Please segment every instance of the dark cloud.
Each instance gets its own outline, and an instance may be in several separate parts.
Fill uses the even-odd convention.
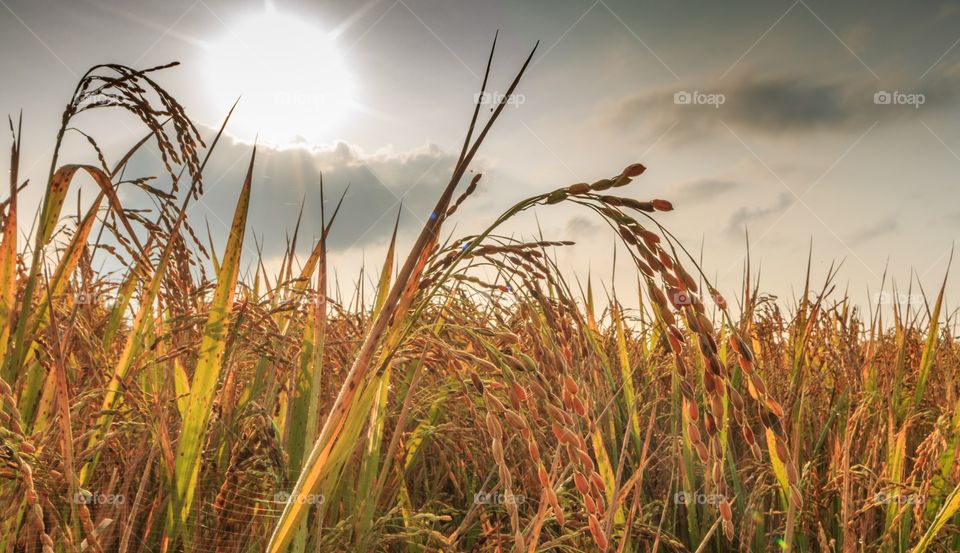
[[[247,228],[263,239],[264,253],[268,256],[282,252],[288,235],[292,234],[302,204],[303,215],[299,236],[299,249],[306,250],[321,231],[320,181],[323,176],[326,217],[330,216],[341,195],[348,190],[328,242],[333,250],[385,241],[390,234],[400,211],[400,231],[419,228],[427,220],[440,192],[449,180],[456,158],[431,145],[410,152],[365,154],[342,142],[328,147],[275,149],[258,146]],[[205,171],[205,188],[200,200],[191,207],[189,219],[195,227],[202,228],[208,223],[216,242],[223,243],[252,151],[251,145],[224,138],[217,147]],[[127,175],[162,175],[155,158],[147,154],[137,157]],[[162,189],[170,185],[161,180],[153,184]],[[131,203],[145,200],[130,197]]]
[[[821,80],[799,75],[768,75],[749,70],[736,71],[722,79],[687,82],[627,97],[606,109],[602,116],[604,122],[619,129],[641,129],[655,138],[671,129],[667,139],[676,142],[705,137],[717,132],[726,133],[724,123],[737,132],[745,131],[773,135],[783,135],[821,130],[862,130],[876,121],[923,115],[939,109],[956,105],[960,96],[960,72],[948,69],[914,85],[879,82],[871,79]],[[891,105],[884,103],[883,93],[888,93],[887,98],[896,95]],[[685,105],[679,94],[694,99]],[[918,109],[912,99],[921,98]]]

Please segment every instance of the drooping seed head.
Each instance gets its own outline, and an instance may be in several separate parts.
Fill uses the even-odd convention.
[[[489,432],[492,437],[496,439],[502,439],[502,428],[499,422],[493,412],[488,411],[486,417],[486,424]]]
[[[602,490],[606,487],[601,476],[595,471],[590,473],[590,477],[592,486],[600,490]]]
[[[538,478],[540,483],[542,487],[546,489],[550,489],[551,487],[548,474],[545,468],[542,464],[538,464]]]
[[[494,438],[491,443],[491,447],[494,458],[498,465],[504,465],[504,457],[501,440],[497,438]],[[503,480],[503,476],[501,473],[501,480]]]
[[[578,471],[574,473],[574,482],[577,489],[584,495],[589,494],[590,488],[586,478],[583,474]]]
[[[788,462],[790,458],[789,451],[785,442],[778,436],[775,440],[775,447],[778,458],[785,462]]]
[[[561,202],[565,200],[568,196],[567,192],[563,189],[559,189],[549,194],[545,200],[545,204],[550,205],[556,204]]]
[[[656,211],[668,212],[673,210],[673,206],[671,202],[661,199],[655,199],[651,202]]]
[[[515,428],[519,430],[526,428],[526,423],[522,416],[515,412],[511,410],[505,410],[504,415],[508,423]]]
[[[584,506],[588,512],[592,515],[598,512],[597,506],[592,496],[589,493],[583,494]]]
[[[512,388],[513,392],[521,402],[524,402],[529,398],[524,388],[518,383],[512,383]]]
[[[694,444],[695,448],[701,463],[707,463],[709,456],[708,451],[705,445],[701,442]]]
[[[580,417],[585,417],[587,412],[586,407],[579,397],[573,395],[572,401],[574,410]]]
[[[584,449],[578,449],[577,452],[580,462],[583,466],[585,470],[594,471],[594,464],[591,457],[589,455]]]
[[[483,394],[484,390],[484,386],[482,381],[474,371],[470,371],[469,375],[474,386],[478,393]]]
[[[622,205],[629,208],[642,212],[651,213],[655,211],[654,203],[641,201],[630,198],[622,198]]]
[[[607,539],[603,533],[599,522],[594,515],[590,515],[589,520],[589,526],[591,534],[600,551],[604,551],[607,547]]]
[[[531,440],[528,440],[528,451],[530,456],[534,463],[540,463],[540,456],[538,447],[535,441]]]
[[[601,179],[591,184],[591,189],[595,191],[603,191],[608,189],[612,187],[614,181],[611,179]]]

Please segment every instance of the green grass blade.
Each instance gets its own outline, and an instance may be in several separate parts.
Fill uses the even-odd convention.
[[[234,215],[226,248],[222,260],[216,288],[205,325],[198,359],[191,385],[189,398],[178,445],[175,468],[175,494],[171,505],[172,511],[170,534],[175,538],[187,522],[196,486],[204,435],[209,418],[226,342],[229,316],[231,312],[236,285],[249,205],[253,170],[256,152],[254,148]]]

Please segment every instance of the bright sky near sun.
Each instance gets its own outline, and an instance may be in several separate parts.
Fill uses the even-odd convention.
[[[243,105],[231,127],[237,134],[249,138],[259,135],[267,142],[285,146],[298,139],[315,140],[336,131],[358,104],[354,79],[332,36],[306,19],[282,12],[271,6],[244,16],[213,39],[207,48],[202,61],[207,93],[220,105],[229,105],[238,97],[243,97]]]
[[[216,241],[223,239],[253,140],[261,143],[251,225],[268,255],[278,255],[304,201],[304,234],[317,235],[321,170],[331,199],[351,184],[333,239],[345,282],[365,256],[375,260],[401,208],[401,237],[409,237],[423,222],[458,153],[495,31],[501,30],[489,90],[501,94],[535,42],[541,41],[524,81],[480,155],[476,169],[485,173],[480,191],[458,221],[458,234],[475,230],[522,197],[575,182],[597,180],[639,160],[650,168],[629,193],[643,199],[666,197],[678,208],[661,219],[703,263],[729,297],[737,295],[744,262],[744,235],[749,231],[753,266],[762,270],[761,288],[782,296],[798,294],[812,240],[815,278],[822,278],[832,262],[844,261],[837,283],[863,302],[879,291],[885,269],[904,294],[914,278],[929,292],[943,276],[960,229],[960,10],[954,2],[788,0],[744,2],[639,3],[626,0],[503,1],[379,0],[334,3],[203,0],[148,2],[2,0],[0,7],[0,110],[24,114],[24,169],[34,182],[24,198],[38,199],[62,108],[79,76],[94,63],[115,62],[143,68],[176,60],[183,64],[155,75],[205,130],[217,127],[237,96],[241,98],[228,131],[233,140],[222,143],[207,169],[208,193],[190,216],[199,229],[209,222]],[[538,211],[509,230],[529,235],[541,227],[545,236],[582,242],[560,257],[562,266],[609,281],[614,238],[587,213],[563,207]],[[132,120],[104,121],[89,116],[83,123],[113,155],[141,133]],[[67,158],[90,159],[86,143],[74,135],[66,144]],[[156,175],[156,160],[141,156],[134,168]],[[633,276],[616,281],[619,290],[633,288]]]

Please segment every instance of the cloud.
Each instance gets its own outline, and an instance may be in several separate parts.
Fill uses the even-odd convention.
[[[864,22],[860,22],[849,27],[842,34],[842,39],[844,44],[855,51],[861,51],[873,37],[873,30],[870,25]]]
[[[302,205],[303,214],[298,241],[298,251],[305,252],[321,232],[320,183],[323,174],[325,214],[329,219],[343,192],[347,192],[328,242],[332,250],[343,250],[385,241],[389,236],[400,212],[400,232],[416,232],[428,218],[437,198],[450,177],[457,157],[431,144],[418,149],[400,152],[385,150],[368,154],[349,144],[341,142],[329,146],[278,148],[258,146],[247,229],[261,239],[265,256],[276,255],[286,249],[286,241],[293,231]],[[252,150],[251,145],[224,137],[214,152],[205,170],[204,193],[190,208],[189,221],[196,229],[204,229],[207,223],[218,246],[224,243]],[[130,166],[127,176],[162,175],[158,162],[150,153],[137,156]],[[146,208],[146,199],[130,197],[131,204]],[[152,184],[161,189],[169,189],[169,183],[160,178]]]
[[[946,3],[940,7],[940,8],[933,18],[934,22],[939,22],[948,19],[959,10],[960,10],[960,6],[954,3]]]
[[[710,178],[705,178],[678,184],[674,189],[665,193],[672,202],[679,206],[686,204],[694,204],[714,199],[723,194],[730,193],[740,187],[740,183],[728,180],[721,180]]]
[[[817,80],[804,75],[788,74],[763,74],[745,68],[717,80],[689,81],[632,95],[602,109],[600,118],[603,123],[620,131],[638,129],[655,139],[670,130],[667,140],[674,142],[701,139],[719,132],[726,133],[724,125],[736,130],[775,136],[822,131],[862,130],[876,121],[918,116],[957,104],[960,99],[960,73],[947,69],[914,86],[880,83],[868,78],[860,79]],[[900,93],[891,104],[877,103],[875,93]],[[907,95],[923,95],[918,109]]]
[[[899,224],[896,218],[892,216],[889,216],[871,225],[866,226],[855,231],[849,235],[848,241],[850,245],[857,245],[862,244],[876,238],[892,233],[898,229]]]
[[[565,230],[570,239],[583,239],[587,237],[595,236],[600,232],[604,230],[604,227],[594,219],[581,215],[577,215],[568,220]]]
[[[787,193],[782,193],[778,197],[775,203],[771,205],[752,208],[748,207],[741,207],[735,210],[731,215],[728,221],[725,232],[732,237],[738,236],[752,222],[760,220],[783,212],[795,201],[792,195]]]

